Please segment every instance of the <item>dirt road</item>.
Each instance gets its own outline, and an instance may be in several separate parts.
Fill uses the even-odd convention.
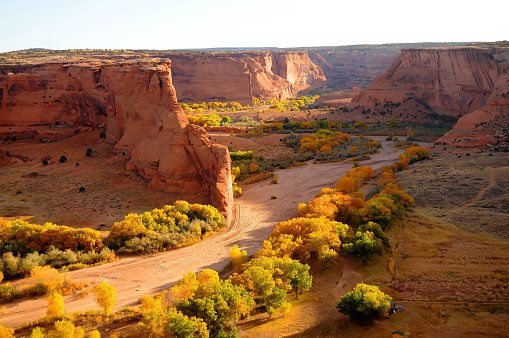
[[[74,279],[85,279],[96,283],[105,280],[116,288],[118,298],[115,309],[137,305],[140,297],[147,294],[152,294],[169,288],[188,271],[198,272],[204,269],[220,270],[228,264],[228,251],[235,243],[252,255],[262,247],[263,240],[267,238],[275,226],[276,222],[289,219],[298,216],[297,207],[298,203],[307,202],[315,197],[321,188],[333,186],[340,176],[352,168],[352,163],[311,164],[278,171],[278,185],[269,185],[269,181],[264,181],[243,187],[244,193],[237,201],[234,221],[228,230],[193,246],[159,254],[122,259],[116,262],[68,273]],[[46,298],[27,300],[6,305],[5,313],[0,316],[0,325],[14,327],[45,316],[47,303]],[[384,147],[369,160],[362,162],[362,165],[371,166],[375,169],[395,162],[402,150],[394,152],[392,142],[381,141]],[[98,308],[92,296],[80,299],[73,295],[64,297],[65,311],[70,312]],[[276,200],[270,197],[277,196]]]

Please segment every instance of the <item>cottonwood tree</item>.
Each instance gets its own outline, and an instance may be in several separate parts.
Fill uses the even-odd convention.
[[[64,303],[62,295],[56,292],[55,292],[49,296],[48,299],[47,313],[47,317],[61,317],[64,313]]]
[[[341,297],[339,302],[336,302],[336,307],[340,313],[350,316],[351,319],[363,322],[371,319],[376,316],[388,314],[392,298],[380,291],[378,287],[361,283],[356,286],[353,291],[350,292]]]
[[[116,295],[116,289],[105,281],[104,280],[101,284],[94,286],[93,291],[91,291],[95,294],[95,298],[99,306],[103,308],[106,315],[111,315],[112,311],[117,300]]]

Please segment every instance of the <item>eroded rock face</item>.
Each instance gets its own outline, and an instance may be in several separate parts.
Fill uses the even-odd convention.
[[[148,188],[177,192],[194,193],[210,197],[211,203],[220,210],[225,218],[229,220],[232,205],[231,164],[227,147],[210,144],[205,130],[201,127],[190,125],[177,100],[171,77],[171,60],[156,62],[146,61],[133,61],[104,64],[99,62],[66,64],[62,63],[44,64],[28,67],[19,73],[7,72],[2,84],[0,115],[0,125],[10,133],[28,131],[37,134],[43,128],[57,124],[78,128],[89,127],[106,127],[107,140],[116,144],[115,149],[133,151],[127,169],[136,170],[143,176],[152,180]],[[70,128],[71,132],[78,130]]]
[[[355,50],[348,51],[344,50],[338,50],[324,49],[311,52],[309,52],[309,56],[313,63],[322,68],[326,78],[326,83],[328,88],[334,88],[343,89],[355,87],[363,88],[372,82],[374,78],[387,70],[393,63],[396,58],[399,54],[401,50],[380,49],[371,51]]]
[[[427,106],[436,113],[443,115],[461,116],[465,114],[476,110],[485,105],[501,72],[498,62],[494,58],[492,50],[478,47],[457,47],[453,48],[415,49],[404,49],[387,71],[378,77],[369,85],[352,101],[352,105],[371,107],[388,102],[397,103],[403,103],[410,100],[415,100]]]
[[[364,109],[369,108],[377,114],[389,108],[389,112],[384,118],[398,117],[419,122],[432,121],[437,115],[460,117],[453,129],[442,137],[438,142],[464,148],[478,148],[491,145],[497,148],[509,148],[509,84],[508,80],[509,60],[509,46],[473,46],[465,47],[403,50],[394,63],[386,72],[378,77],[351,101],[350,109]]]
[[[467,114],[460,118],[453,129],[440,138],[437,142],[441,143],[445,143],[455,147],[466,148],[479,148],[490,144],[494,145],[498,148],[509,148],[509,67],[501,75],[495,84],[494,89],[487,102],[486,105],[475,111]]]
[[[278,99],[295,98],[299,92],[324,87],[326,79],[321,68],[311,61],[307,52],[233,52],[231,53],[201,54],[190,53],[182,54],[164,54],[160,55],[173,59],[173,82],[177,91],[180,102],[227,101],[234,101],[246,105],[251,104],[253,96],[263,99],[280,98]]]
[[[201,127],[189,124],[187,118],[183,112],[172,112],[160,120],[152,129],[145,139],[133,150],[130,160],[127,165],[127,170],[136,170],[143,176],[151,180],[149,187],[153,189],[158,189],[173,193],[203,193],[210,197],[212,203],[223,215],[229,223],[233,199],[231,173],[231,164],[228,149],[220,145],[212,145],[208,139],[206,131]]]

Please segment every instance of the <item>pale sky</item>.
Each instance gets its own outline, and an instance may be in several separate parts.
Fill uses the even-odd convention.
[[[415,42],[460,42],[509,40],[509,27],[506,22],[509,11],[509,0],[494,1],[486,3],[450,0],[430,0],[424,1],[396,0],[380,1],[328,0],[255,0],[251,1],[235,0],[146,0],[142,1],[126,0],[0,0],[0,52],[5,52],[30,48],[73,49],[95,48],[100,49],[175,49],[229,47],[296,47]]]

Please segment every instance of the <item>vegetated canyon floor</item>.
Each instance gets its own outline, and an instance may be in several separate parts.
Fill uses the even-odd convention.
[[[467,336],[491,335],[502,336],[508,332],[509,313],[507,279],[509,273],[507,231],[508,217],[507,200],[508,154],[497,153],[466,156],[460,158],[440,157],[410,166],[408,170],[398,174],[398,181],[404,190],[414,196],[417,204],[388,230],[392,245],[391,251],[365,266],[350,258],[344,258],[335,266],[326,270],[313,265],[314,287],[292,302],[293,309],[288,316],[267,318],[266,313],[255,313],[240,323],[239,334],[244,337],[362,336],[387,337],[395,329],[416,336]],[[129,212],[140,212],[164,205],[184,196],[173,196],[145,189],[148,182],[133,173],[124,173],[123,169],[128,155],[109,156],[112,146],[100,141],[98,133],[76,135],[67,142],[44,144],[33,141],[15,141],[3,146],[19,163],[1,169],[1,214],[33,216],[30,220],[39,223],[50,221],[61,224],[72,224],[59,217],[65,209],[75,226],[107,224],[103,230]],[[236,201],[235,220],[229,229],[194,246],[155,255],[125,258],[113,263],[71,272],[71,278],[91,280],[92,284],[105,279],[117,288],[117,309],[126,305],[136,305],[140,296],[168,288],[187,271],[199,271],[205,268],[220,270],[228,263],[228,250],[235,244],[253,254],[259,249],[278,221],[297,217],[297,203],[310,201],[321,188],[331,186],[352,167],[351,162],[313,164],[277,171],[279,182],[273,186],[264,181],[243,187],[244,195]],[[335,301],[361,281],[376,285],[392,296],[403,309],[388,319],[378,319],[370,326],[362,326],[352,323],[335,309]],[[8,304],[0,319],[1,325],[17,325],[45,316],[46,299],[32,299]],[[252,139],[246,139],[224,135],[211,135],[212,142],[231,142],[236,150],[253,150],[254,146],[270,150],[273,144],[282,146],[279,134]],[[384,141],[382,151],[361,164],[377,167],[393,163],[400,152],[393,152],[393,143]],[[67,312],[98,307],[91,297],[79,299],[74,296],[65,296],[65,308]],[[43,166],[39,158],[48,154],[52,156],[49,166]],[[66,154],[68,163],[57,162],[61,154]],[[87,147],[94,150],[91,158],[85,156]],[[84,193],[78,193],[79,186],[87,187]],[[121,328],[102,334],[107,337]]]

